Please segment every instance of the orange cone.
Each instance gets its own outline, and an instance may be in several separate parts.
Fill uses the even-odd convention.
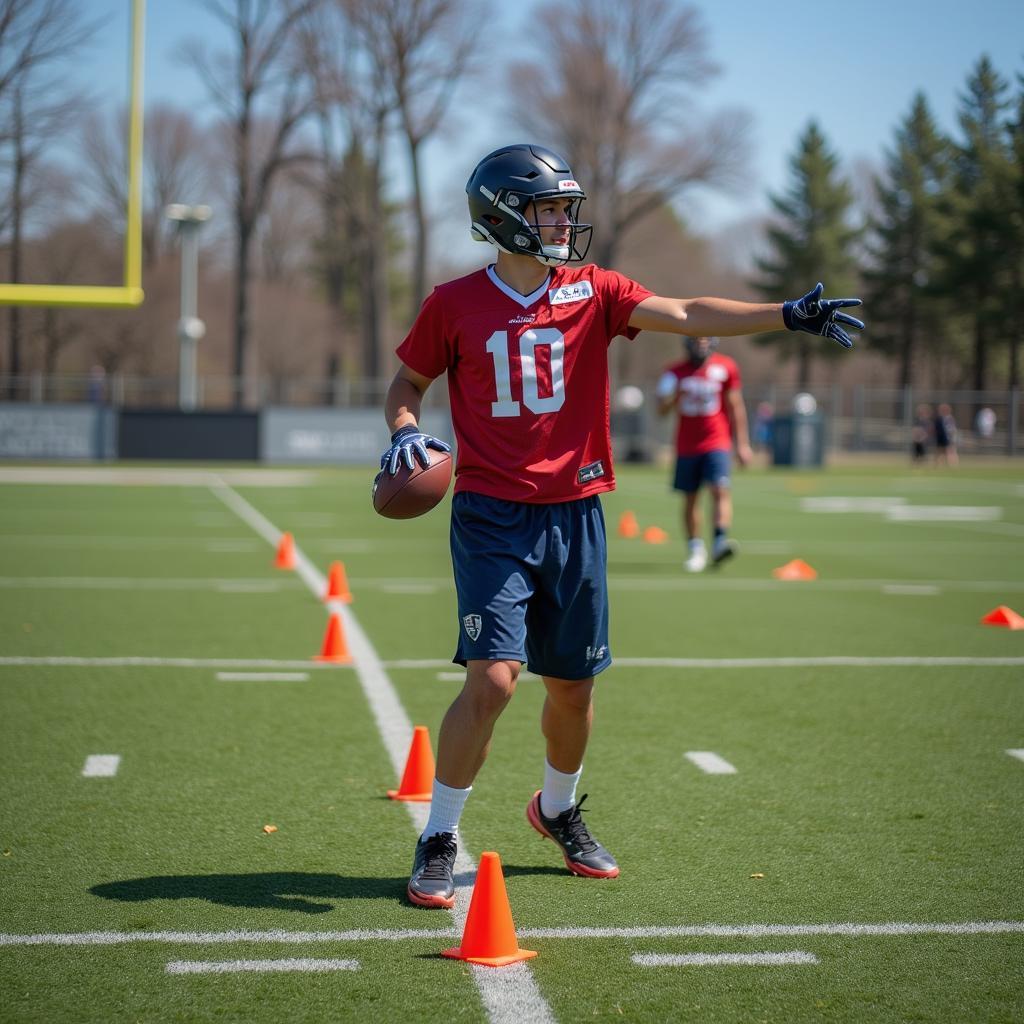
[[[342,664],[351,664],[352,660],[344,635],[340,615],[335,613],[330,615],[328,625],[324,637],[320,654],[314,656],[314,660]]]
[[[443,950],[443,956],[488,966],[503,966],[537,956],[537,952],[519,948],[498,854],[494,852],[483,852],[464,929],[460,947]]]
[[[627,538],[634,538],[640,535],[640,528],[635,515],[632,511],[625,511],[620,518],[618,526],[618,533],[620,537]]]
[[[293,535],[289,532],[282,534],[278,545],[275,562],[275,567],[282,569],[294,569],[296,564],[295,560],[294,543]]]
[[[1012,630],[1024,629],[1024,617],[1006,605],[1000,605],[984,616],[980,621],[984,624],[1003,627]]]
[[[793,581],[798,580],[812,580],[818,577],[817,571],[802,559],[795,559],[778,568],[772,570],[772,574],[776,579]]]
[[[648,526],[643,533],[643,541],[652,544],[662,544],[667,542],[669,538],[667,532],[656,526]]]
[[[415,802],[429,802],[432,798],[432,787],[435,770],[435,763],[430,743],[428,729],[424,726],[415,726],[407,760],[398,790],[388,790],[387,794],[391,799]]]
[[[327,590],[325,596],[324,601],[336,600],[346,603],[352,603],[353,598],[348,585],[345,569],[343,563],[336,561],[331,563],[329,570]]]

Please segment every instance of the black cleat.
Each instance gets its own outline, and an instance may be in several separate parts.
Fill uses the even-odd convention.
[[[417,843],[412,873],[407,889],[408,898],[416,905],[429,908],[452,908],[455,902],[453,870],[457,852],[457,846],[453,833],[436,833],[425,839],[421,838]]]
[[[591,836],[582,819],[581,810],[586,793],[573,808],[553,818],[543,816],[540,803],[541,790],[537,790],[526,809],[527,820],[541,835],[551,839],[561,848],[566,866],[572,873],[582,877],[613,878],[618,876],[620,870],[613,856]]]
[[[735,556],[738,552],[738,545],[732,540],[728,538],[722,538],[721,542],[717,542],[713,545],[712,554],[712,565],[716,567],[720,566],[725,562]]]

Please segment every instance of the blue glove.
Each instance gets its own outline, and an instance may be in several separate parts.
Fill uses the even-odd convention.
[[[849,325],[859,330],[866,328],[863,321],[838,311],[842,308],[861,305],[861,300],[853,298],[821,300],[823,284],[819,282],[814,289],[799,299],[783,302],[783,315],[785,326],[792,331],[801,331],[830,338],[846,348],[853,348],[853,341],[840,324]]]
[[[425,469],[430,465],[430,458],[427,449],[432,448],[441,452],[450,452],[450,445],[430,435],[421,432],[417,426],[407,425],[396,431],[391,437],[391,447],[382,455],[380,464],[382,471],[386,469],[389,474],[394,475],[397,471],[401,459],[411,471],[414,467],[414,453]]]

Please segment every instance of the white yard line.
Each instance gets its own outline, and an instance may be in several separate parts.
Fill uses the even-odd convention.
[[[166,966],[166,974],[214,974],[249,972],[257,973],[278,972],[321,972],[345,970],[351,971],[360,969],[359,961],[351,959],[326,959],[293,958],[289,959],[217,961],[171,961]]]
[[[708,751],[690,751],[685,753],[685,758],[707,774],[736,774],[737,770],[734,766],[716,753]]]
[[[117,773],[121,759],[121,755],[98,754],[87,756],[81,772],[82,777],[114,777]]]
[[[1006,753],[1012,757],[1016,758],[1024,762],[1024,749],[1007,749]]]
[[[349,605],[331,600],[326,608],[340,615],[358,678],[391,761],[396,779],[401,777],[412,740],[413,727],[380,659]],[[522,962],[499,970],[473,965],[471,971],[489,1019],[495,1024],[520,1024],[524,1021],[554,1024],[554,1015],[539,989],[528,964]],[[226,484],[221,482],[210,485],[213,493],[274,548],[283,533]],[[476,869],[474,861],[460,848],[456,861],[456,904],[451,913],[460,935],[464,927]],[[326,579],[295,544],[296,571],[318,601],[326,591]],[[405,802],[405,806],[412,819],[417,835],[424,829],[429,813],[429,805]]]
[[[565,939],[569,940],[691,938],[740,938],[745,939],[836,936],[851,938],[932,936],[944,935],[963,936],[1005,934],[1024,934],[1024,921],[993,920],[953,922],[887,922],[867,923],[843,922],[804,924],[734,924],[664,925],[621,927],[546,927],[517,929],[519,939]],[[104,946],[141,944],[192,945],[243,944],[265,945],[284,944],[334,944],[359,942],[448,940],[461,934],[455,928],[443,929],[370,929],[339,931],[234,930],[218,932],[159,931],[104,931],[24,934],[0,933],[0,946]]]
[[[234,681],[241,682],[303,682],[309,679],[309,672],[296,672],[292,673],[280,672],[234,672],[222,671],[216,673],[216,680],[230,682]]]
[[[990,657],[944,656],[921,657],[913,656],[822,656],[818,657],[786,657],[706,659],[696,658],[643,658],[615,657],[613,666],[628,668],[762,669],[767,668],[842,667],[876,668],[895,667],[1024,667],[1024,656],[996,656]],[[216,669],[309,669],[313,671],[345,671],[349,666],[290,660],[230,658],[185,658],[146,656],[81,657],[77,656],[0,656],[0,666],[97,667],[158,667]],[[448,659],[399,659],[379,662],[381,669],[414,670],[440,670],[452,666]],[[342,614],[347,635],[351,613],[347,606],[331,602],[330,607]],[[407,750],[400,756],[403,768]]]
[[[645,953],[633,954],[631,959],[634,964],[647,967],[684,966],[767,966],[813,964],[819,964],[818,958],[810,953],[802,951],[782,952],[732,953],[721,953],[667,954]]]

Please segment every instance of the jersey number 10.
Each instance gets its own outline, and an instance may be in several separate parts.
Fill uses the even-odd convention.
[[[519,338],[519,358],[521,366],[522,388],[522,402],[534,414],[557,412],[562,406],[565,398],[563,365],[564,341],[562,333],[553,327],[525,331]],[[512,397],[508,331],[497,331],[487,340],[486,351],[493,357],[497,400],[491,403],[491,412],[493,417],[515,417],[521,414],[520,403]],[[539,393],[535,355],[537,348],[546,345],[550,351],[551,384],[552,394],[542,398]]]

